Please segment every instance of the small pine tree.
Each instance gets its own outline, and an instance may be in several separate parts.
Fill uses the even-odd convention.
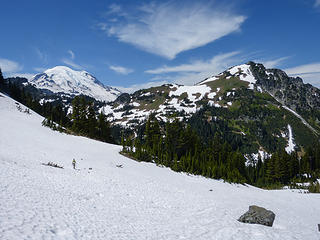
[[[125,143],[124,133],[122,132],[121,138],[122,152],[126,152],[126,148]]]
[[[4,90],[5,85],[5,81],[0,67],[0,90]]]
[[[89,104],[87,112],[86,131],[89,137],[93,138],[96,137],[97,133],[96,128],[97,130],[97,121],[95,112],[93,107],[93,103],[89,103]]]
[[[77,133],[80,132],[81,127],[80,120],[80,98],[81,97],[77,96],[73,99],[72,104],[72,118],[71,116],[72,122],[72,130]]]
[[[98,117],[97,124],[97,134],[99,139],[106,142],[111,142],[111,136],[109,123],[106,118],[106,116],[102,113],[100,113]]]
[[[314,182],[310,183],[310,184],[308,188],[309,192],[312,193],[320,193],[320,185],[318,181],[315,183]]]

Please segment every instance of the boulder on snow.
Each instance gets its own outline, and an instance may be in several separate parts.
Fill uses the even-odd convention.
[[[252,205],[253,206],[249,206],[249,211],[248,211],[239,218],[238,221],[245,223],[255,224],[259,224],[272,227],[275,218],[275,214],[271,211],[264,208],[258,206]]]

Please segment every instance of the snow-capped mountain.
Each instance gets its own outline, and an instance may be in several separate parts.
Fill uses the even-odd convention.
[[[251,62],[239,65],[232,67],[217,75],[207,78],[195,85],[191,86],[187,86],[175,84],[167,84],[153,88],[139,90],[132,94],[122,94],[116,101],[105,106],[103,111],[111,116],[110,120],[120,122],[123,126],[131,122],[143,121],[153,112],[161,119],[165,121],[169,113],[178,112],[182,115],[180,116],[189,118],[198,111],[205,105],[216,107],[229,108],[233,106],[235,101],[238,97],[241,89],[245,89],[267,94],[273,98],[283,106],[294,111],[304,108],[308,110],[314,108],[320,110],[320,101],[318,97],[320,94],[320,90],[308,84],[304,84],[300,78],[296,78],[288,77],[285,72],[278,69],[265,69],[263,65]]]
[[[85,71],[77,71],[65,66],[57,66],[47,70],[42,73],[35,75],[29,82],[37,88],[41,89],[45,89],[50,91],[54,93],[61,93],[71,95],[84,95],[89,96],[98,100],[107,102],[115,100],[121,92],[116,89],[111,87],[105,86],[89,73]]]
[[[187,86],[175,84],[168,84],[153,88],[140,90],[130,95],[125,94],[115,102],[105,106],[102,110],[113,117],[109,119],[126,126],[131,124],[135,125],[138,121],[142,122],[149,116],[151,112],[155,113],[159,119],[166,121],[168,116],[174,112],[179,112],[181,116],[189,118],[195,113],[202,108],[204,103],[216,107],[222,107],[227,108],[232,106],[232,100],[226,101],[226,98],[230,98],[235,95],[236,91],[243,87],[253,90],[256,89],[261,92],[261,87],[256,84],[256,78],[254,77],[249,64],[243,64],[232,67],[225,71],[215,76],[209,77],[195,85],[191,86]]]
[[[290,77],[284,72],[278,69],[266,69],[263,65],[252,62],[234,66],[214,76],[209,77],[192,86],[186,86],[174,84],[170,84],[139,90],[132,94],[123,94],[115,101],[104,106],[101,110],[108,116],[108,120],[123,127],[134,129],[142,125],[151,114],[155,115],[158,120],[163,122],[170,121],[173,116],[182,121],[188,122],[203,134],[210,136],[212,129],[225,129],[220,133],[228,136],[227,138],[241,139],[243,151],[248,153],[267,152],[274,152],[274,146],[282,146],[289,152],[300,147],[306,147],[308,143],[306,139],[312,139],[310,143],[319,139],[320,131],[320,98],[320,90],[309,84],[304,84],[301,78]]]

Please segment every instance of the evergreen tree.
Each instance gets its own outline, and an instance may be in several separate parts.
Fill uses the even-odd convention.
[[[272,158],[268,159],[265,160],[266,169],[265,176],[267,182],[269,183],[273,183],[275,178],[275,156],[272,156]]]
[[[153,113],[149,118],[146,124],[145,135],[145,141],[146,147],[148,151],[152,152],[153,155],[157,155],[158,154],[157,149],[158,151],[158,143],[160,139],[160,128],[159,123]]]
[[[87,118],[85,126],[86,126],[86,131],[89,137],[93,138],[97,137],[97,121],[95,112],[93,107],[93,103],[88,103],[87,110]]]
[[[107,142],[111,142],[111,138],[110,127],[105,115],[102,113],[100,113],[98,117],[97,126],[98,138],[103,141]]]
[[[0,90],[4,90],[5,86],[5,81],[0,67]]]
[[[122,130],[121,138],[122,152],[126,152],[126,147],[125,142],[124,133]]]
[[[81,109],[80,104],[80,97],[77,96],[73,99],[72,104],[72,130],[77,133],[80,132],[81,128],[81,122],[80,113]]]

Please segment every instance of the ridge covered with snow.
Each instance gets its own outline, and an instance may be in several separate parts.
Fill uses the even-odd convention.
[[[232,67],[225,71],[217,75],[218,76],[213,76],[206,79],[197,84],[197,85],[201,85],[206,84],[213,81],[218,80],[224,75],[227,80],[231,78],[232,77],[236,77],[240,79],[238,80],[244,81],[249,83],[248,87],[250,88],[248,89],[254,89],[254,85],[255,85],[257,80],[255,78],[250,68],[250,64],[240,64],[242,65],[237,65]]]
[[[142,91],[138,91],[134,94],[130,95],[127,108],[124,104],[112,104],[104,106],[101,111],[108,115],[110,121],[116,122],[124,126],[134,125],[138,122],[142,122],[147,119],[151,112],[156,113],[157,117],[163,121],[167,121],[167,116],[176,111],[184,114],[184,117],[189,118],[202,107],[200,103],[202,100],[206,101],[209,106],[230,108],[233,104],[233,102],[229,100],[234,96],[237,89],[236,88],[228,89],[222,89],[219,84],[223,85],[222,81],[227,81],[232,77],[244,83],[242,84],[250,89],[254,89],[256,85],[256,80],[252,73],[249,64],[243,64],[232,67],[216,76],[208,78],[198,84],[191,86],[172,84],[167,84]],[[216,80],[222,80],[217,86],[212,86]],[[258,85],[257,90],[262,91]],[[224,99],[229,99],[228,101],[224,101]]]
[[[54,93],[61,93],[73,95],[84,95],[89,96],[98,100],[107,102],[115,100],[120,94],[119,90],[109,87],[105,86],[89,73],[85,71],[77,71],[65,66],[57,66],[47,70],[42,73],[36,75],[28,81],[37,88],[50,90]]]

